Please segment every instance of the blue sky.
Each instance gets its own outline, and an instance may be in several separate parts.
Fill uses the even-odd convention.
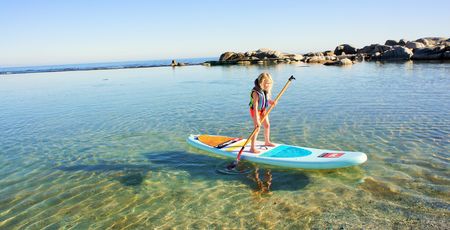
[[[0,67],[122,61],[202,57],[215,57],[226,51],[247,51],[262,48],[269,48],[285,52],[300,53],[315,51],[333,50],[338,44],[347,43],[359,48],[374,43],[384,43],[386,39],[404,39],[413,40],[428,36],[450,37],[450,1],[436,0],[429,3],[422,1],[385,0],[371,1],[354,0],[342,1],[239,1],[235,0],[223,1],[183,1],[97,0],[58,1],[50,0],[0,0]]]

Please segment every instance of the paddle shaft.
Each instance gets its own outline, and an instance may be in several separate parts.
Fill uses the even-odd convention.
[[[280,92],[275,99],[273,104],[272,105],[264,115],[261,119],[260,122],[262,124],[272,110],[275,106],[275,105],[286,90],[287,88],[290,84],[292,80],[296,80],[295,79],[292,75],[288,80],[284,87],[283,88]],[[243,145],[238,154],[236,160],[238,162],[245,147],[248,143],[253,137],[256,134],[259,127],[255,127],[253,131]]]

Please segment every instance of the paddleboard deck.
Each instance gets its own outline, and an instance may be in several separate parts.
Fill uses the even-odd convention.
[[[317,149],[280,144],[276,144],[273,147],[265,146],[264,142],[258,141],[255,143],[256,149],[261,152],[256,154],[250,152],[250,142],[246,145],[241,156],[241,160],[245,160],[253,162],[291,168],[316,169],[332,169],[348,167],[358,165],[364,163],[367,159],[367,155],[361,152],[357,152]],[[190,135],[187,140],[189,144],[197,148],[219,155],[232,158],[236,158],[246,139],[232,137],[212,135]]]

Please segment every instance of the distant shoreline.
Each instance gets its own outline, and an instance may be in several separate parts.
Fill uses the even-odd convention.
[[[175,68],[175,66],[167,65],[141,65],[137,66],[129,66],[107,67],[103,67],[81,68],[67,68],[57,69],[35,70],[29,70],[7,71],[0,71],[0,75],[4,75],[23,74],[36,73],[57,72],[62,72],[81,71],[85,71],[104,70],[108,70],[127,69],[148,68],[167,67],[171,67]],[[189,66],[202,65],[203,63],[187,63],[183,66]]]
[[[145,68],[166,67],[173,67],[186,66],[201,65],[207,61],[210,61],[219,58],[213,57],[204,57],[200,58],[182,58],[174,60],[170,59],[155,60],[137,61],[110,62],[100,63],[92,63],[70,64],[55,65],[35,66],[13,67],[0,67],[0,75],[23,74],[34,73],[57,72],[81,71],[104,70],[127,69]],[[173,65],[175,60],[176,64],[177,65],[173,66]]]
[[[28,74],[37,73],[44,73],[65,72],[84,71],[107,70],[131,69],[152,68],[167,67],[178,68],[181,66],[174,66],[164,64],[166,65],[146,65],[128,66],[106,67],[79,68],[67,68],[57,69],[35,70],[30,70],[8,71],[0,71],[0,76],[3,75]],[[396,61],[399,62],[404,62],[425,63],[450,63],[450,60],[409,60],[407,61]],[[208,64],[210,61],[199,63],[186,63],[182,66],[196,66]],[[306,63],[298,62],[304,64],[313,65],[318,63]],[[278,65],[275,63],[268,63],[268,65]],[[393,63],[392,62],[378,61],[384,63]],[[290,64],[295,64],[294,62]],[[284,63],[287,64],[289,63]],[[229,64],[232,65],[234,64]]]

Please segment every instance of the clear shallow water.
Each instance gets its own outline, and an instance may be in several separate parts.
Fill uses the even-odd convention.
[[[179,68],[158,68],[5,75],[0,80],[0,228],[34,229],[53,228],[83,229],[88,227],[102,229],[110,227],[130,229],[151,227],[234,228],[377,228],[415,227],[420,228],[446,228],[450,223],[450,141],[450,63],[360,63],[348,68],[328,67],[320,65],[233,66],[221,67],[190,66]],[[247,105],[252,82],[261,71],[269,71],[275,79],[274,94],[278,93],[292,73],[296,78],[271,114],[272,140],[276,142],[309,147],[362,151],[368,154],[369,162],[357,167],[326,171],[289,170],[261,165],[250,165],[252,173],[245,175],[225,175],[216,171],[232,161],[216,157],[187,145],[185,140],[190,133],[204,133],[247,137],[252,130]],[[263,183],[268,172],[272,178],[270,192],[261,191],[255,178],[256,171]]]

